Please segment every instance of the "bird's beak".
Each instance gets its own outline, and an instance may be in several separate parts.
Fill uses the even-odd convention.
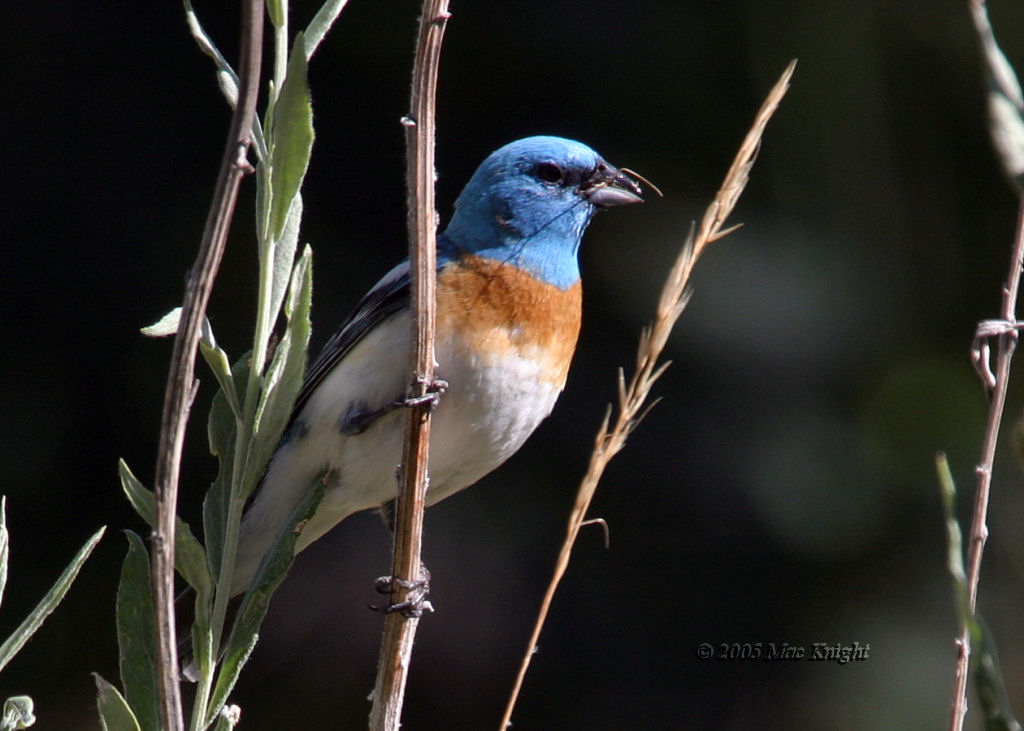
[[[609,207],[643,202],[642,192],[638,182],[628,175],[614,167],[602,161],[595,170],[579,187],[580,194],[592,204],[603,207]]]

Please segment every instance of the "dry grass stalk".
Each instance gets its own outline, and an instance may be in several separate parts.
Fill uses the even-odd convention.
[[[618,401],[613,424],[613,408],[609,406],[596,437],[587,472],[581,482],[567,528],[567,534],[556,563],[553,576],[541,603],[540,611],[500,727],[504,730],[510,726],[512,713],[557,588],[567,569],[573,547],[603,473],[610,461],[624,446],[629,435],[656,402],[647,403],[651,389],[670,363],[658,362],[674,326],[682,313],[689,296],[688,282],[695,263],[708,245],[735,230],[739,226],[723,229],[723,225],[733,210],[747,182],[759,149],[765,128],[787,90],[796,62],[792,60],[767,96],[728,171],[721,187],[706,212],[696,234],[691,230],[663,286],[654,322],[641,332],[634,375],[627,385],[622,368],[618,371]]]

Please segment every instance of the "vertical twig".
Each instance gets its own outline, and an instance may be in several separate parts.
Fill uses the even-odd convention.
[[[988,533],[987,515],[994,458],[1007,393],[1011,360],[1016,346],[1020,324],[1015,315],[1024,258],[1024,197],[1019,204],[1017,228],[1007,278],[1002,290],[1001,319],[979,322],[971,351],[973,361],[989,396],[989,407],[980,460],[976,467],[977,487],[968,544],[967,595],[969,614],[975,613],[983,552]],[[1024,97],[1013,69],[998,46],[988,16],[984,0],[969,0],[968,5],[980,44],[987,78],[990,131],[997,153],[1017,193],[1021,195],[1021,180],[1024,157],[1021,140],[1024,123]],[[953,731],[962,729],[967,711],[967,686],[971,651],[970,616],[964,613],[958,639],[949,729]],[[990,341],[996,339],[996,372],[992,373],[990,362]]]
[[[183,727],[174,618],[174,565],[176,504],[181,455],[192,399],[197,385],[194,379],[195,356],[200,336],[200,328],[224,249],[241,179],[251,169],[246,159],[258,96],[263,22],[263,3],[258,0],[244,0],[242,4],[239,99],[234,111],[214,193],[196,260],[188,275],[178,331],[175,339],[165,394],[155,475],[155,518],[152,536],[152,578],[153,582],[156,662],[160,680],[161,715],[163,727],[169,731],[180,731]]]
[[[425,0],[419,26],[410,100],[410,114],[405,119],[407,147],[407,197],[410,256],[412,321],[410,360],[411,379],[407,392],[410,401],[425,400],[434,381],[434,341],[436,265],[436,216],[434,198],[435,93],[442,40],[449,14],[447,0]],[[396,502],[395,541],[392,575],[396,603],[406,601],[412,583],[420,578],[420,554],[425,493],[427,489],[430,403],[407,409],[404,440],[401,484]],[[399,727],[405,688],[418,617],[392,611],[386,618],[370,719],[370,729],[393,730]]]
[[[613,457],[624,447],[629,435],[653,404],[647,402],[651,388],[669,364],[660,360],[660,356],[688,298],[687,284],[696,261],[708,245],[735,230],[723,228],[747,182],[767,124],[787,90],[796,62],[792,60],[769,93],[739,149],[714,200],[708,207],[697,234],[691,231],[662,289],[654,322],[641,333],[635,373],[627,386],[623,372],[619,371],[617,412],[613,423],[610,406],[597,433],[587,472],[581,482],[568,523],[566,535],[523,658],[499,728],[503,731],[511,726],[511,717],[557,588],[568,567],[573,547],[603,472]]]
[[[989,407],[980,460],[976,468],[977,482],[974,510],[968,542],[969,548],[967,583],[970,613],[975,611],[983,551],[988,534],[987,515],[994,458],[1007,394],[1011,360],[1018,340],[1015,310],[1020,286],[1022,266],[1024,262],[1024,199],[1019,206],[1017,227],[1007,279],[1002,292],[1001,320],[980,322],[972,352],[979,372],[989,374],[987,359],[987,338],[997,337],[996,368],[993,381],[985,380],[990,392]],[[967,709],[966,694],[971,647],[969,628],[965,622],[957,642],[958,650],[954,677],[955,683],[951,714],[950,729],[957,731],[963,727]]]

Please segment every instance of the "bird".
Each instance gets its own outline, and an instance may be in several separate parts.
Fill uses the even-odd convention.
[[[436,334],[435,341],[436,377],[444,386],[432,414],[427,502],[428,507],[480,480],[514,454],[552,410],[565,385],[580,330],[582,301],[578,254],[583,234],[597,210],[642,202],[640,183],[581,142],[554,136],[532,136],[506,144],[485,158],[457,198],[451,219],[437,240]],[[299,553],[352,513],[384,507],[396,498],[403,432],[401,409],[407,384],[410,341],[410,269],[408,260],[392,269],[367,293],[309,366],[289,423],[244,514],[240,529],[230,594],[244,593],[282,525],[317,477],[329,469],[331,477],[316,512],[303,527],[294,551]]]

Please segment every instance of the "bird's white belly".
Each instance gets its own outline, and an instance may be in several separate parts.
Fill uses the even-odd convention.
[[[409,315],[403,312],[377,326],[327,375],[309,399],[270,464],[259,491],[243,522],[236,573],[235,591],[243,590],[279,527],[276,523],[285,517],[326,466],[335,470],[336,479],[329,487],[315,516],[305,526],[295,549],[299,552],[347,516],[364,509],[376,508],[395,497],[403,434],[404,409],[395,409],[372,421],[360,433],[352,433],[351,420],[360,413],[368,414],[404,396],[408,366],[405,357],[381,363],[376,353],[408,353]],[[427,504],[432,504],[476,482],[511,456],[552,409],[562,386],[545,377],[545,364],[522,353],[508,352],[484,362],[470,345],[451,334],[442,333],[436,344],[437,376],[449,384],[432,416]]]
[[[507,354],[498,362],[484,363],[453,336],[436,342],[437,377],[449,384],[432,416],[427,504],[432,504],[473,483],[511,457],[551,410],[561,389],[542,378],[542,364],[521,355]],[[332,383],[316,391],[334,404],[311,404],[318,414],[326,462],[337,470],[339,483],[328,491],[317,515],[300,538],[301,547],[316,539],[322,522],[324,531],[352,512],[382,505],[395,496],[402,444],[404,412],[401,408],[384,415],[359,434],[342,436],[337,423],[352,397],[336,400],[325,396],[332,392]],[[353,351],[330,377],[341,382],[359,384],[355,393],[367,396],[369,384],[387,380],[391,386],[377,392],[373,409],[403,397],[408,368],[404,359],[392,364],[362,363]],[[398,316],[378,330],[381,337],[408,335],[408,316]],[[407,348],[379,348],[367,343],[370,351],[407,353]],[[381,379],[382,368],[389,372],[388,379]]]

